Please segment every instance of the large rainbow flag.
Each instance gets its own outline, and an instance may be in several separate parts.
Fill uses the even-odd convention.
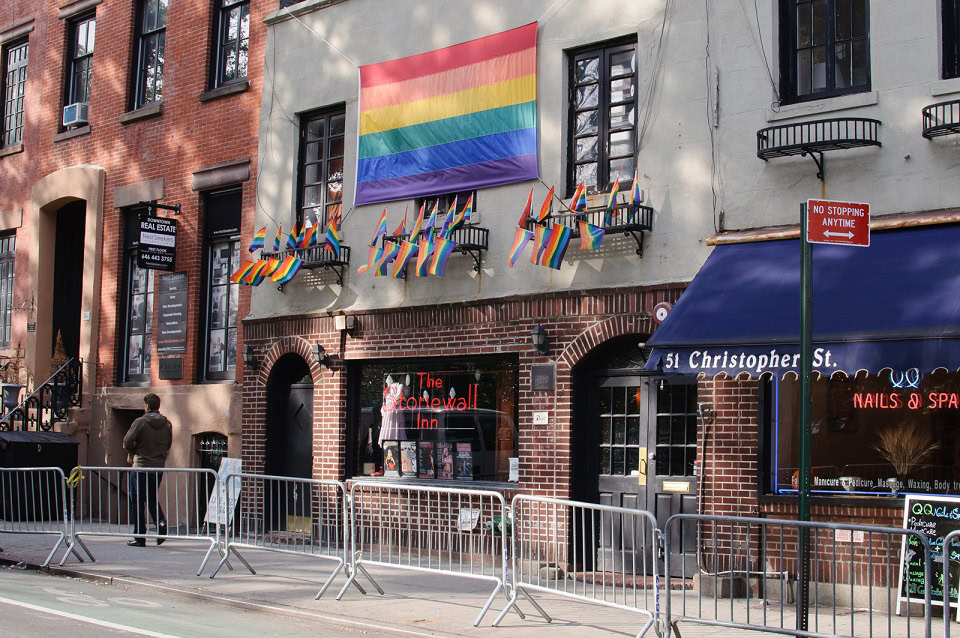
[[[537,178],[536,57],[537,22],[511,30],[418,55],[360,67],[359,131],[356,205],[427,196],[524,181]]]

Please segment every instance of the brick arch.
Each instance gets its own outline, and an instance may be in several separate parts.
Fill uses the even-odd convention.
[[[649,316],[645,315],[618,315],[597,321],[582,331],[577,337],[570,341],[558,358],[558,365],[567,371],[571,370],[590,352],[602,344],[614,338],[631,334],[642,334],[651,332]]]
[[[279,359],[288,354],[297,354],[307,363],[315,388],[321,383],[321,366],[316,361],[311,349],[311,344],[305,338],[294,336],[287,336],[274,342],[265,354],[257,376],[257,385],[265,387],[274,366]]]

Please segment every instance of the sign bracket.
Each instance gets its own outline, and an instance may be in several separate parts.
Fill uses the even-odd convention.
[[[169,205],[146,201],[142,201],[137,204],[138,207],[143,207],[153,209],[160,209],[170,211],[175,215],[181,214],[181,204]]]
[[[824,181],[825,177],[825,160],[823,151],[815,151],[804,149],[801,153],[801,157],[805,156],[809,154],[817,166],[817,177],[820,181]]]

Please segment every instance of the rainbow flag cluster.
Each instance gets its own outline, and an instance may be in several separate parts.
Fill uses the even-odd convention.
[[[237,269],[230,277],[230,281],[236,284],[258,286],[266,279],[282,285],[292,280],[303,264],[303,260],[294,256],[289,256],[282,260],[272,258],[258,260],[254,262],[246,262]]]
[[[320,245],[321,229],[319,224],[312,224],[306,219],[299,229],[295,226],[286,236],[285,243],[283,229],[278,227],[272,243],[272,252],[289,251],[297,251],[296,255],[288,255],[282,259],[276,258],[259,259],[255,261],[248,261],[241,265],[230,277],[230,281],[237,284],[257,286],[267,279],[281,285],[291,282],[305,262],[302,251]],[[332,253],[335,259],[339,259],[341,250],[341,241],[335,222],[331,222],[323,236],[323,249]],[[256,232],[249,247],[251,253],[258,249],[266,251],[266,225]],[[383,232],[387,228],[383,219]]]
[[[555,188],[551,187],[536,216],[531,216],[534,189],[532,186],[519,220],[508,258],[508,266],[513,267],[522,254],[526,245],[532,241],[534,246],[530,259],[531,263],[559,270],[568,247],[572,234],[572,228],[557,224],[549,224]],[[572,205],[576,203],[582,193],[585,202],[585,191],[578,186]],[[533,230],[529,229],[531,218],[533,222]]]
[[[408,265],[413,264],[413,274],[418,277],[444,276],[447,259],[454,251],[457,245],[452,239],[453,233],[470,221],[473,209],[473,199],[472,194],[459,212],[455,197],[441,222],[438,217],[439,199],[434,203],[429,217],[425,220],[426,203],[422,204],[409,236],[406,232],[407,210],[393,235],[387,235],[387,210],[383,210],[370,241],[366,263],[359,266],[358,273],[373,271],[375,276],[390,276],[394,278],[405,278]],[[384,239],[382,248],[375,245],[382,235]]]

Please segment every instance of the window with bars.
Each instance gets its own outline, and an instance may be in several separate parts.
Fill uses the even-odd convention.
[[[0,346],[11,346],[13,303],[14,275],[16,239],[16,234],[0,235]]]
[[[637,475],[639,468],[640,454],[641,424],[646,422],[641,419],[640,411],[643,404],[641,386],[631,386],[629,387],[604,387],[599,389],[600,447],[599,473],[603,475],[624,476]]]
[[[867,0],[780,0],[780,40],[784,45],[781,51],[781,97],[784,103],[798,102],[870,90],[869,21],[869,4]]]
[[[342,210],[345,111],[343,107],[301,116],[301,124],[298,179],[299,185],[297,223],[301,224],[308,218],[311,224],[321,223],[324,229],[333,221],[339,226]]]
[[[657,398],[656,447],[655,467],[657,476],[693,476],[697,447],[697,422],[698,408],[696,384],[672,383],[662,380],[658,384]]]
[[[570,101],[568,146],[569,150],[567,196],[571,195],[577,184],[583,182],[591,194],[603,190],[618,178],[623,182],[632,179],[635,167],[637,96],[637,59],[635,42],[620,42],[601,47],[595,47],[574,52],[570,56]]]
[[[2,137],[2,146],[6,147],[18,144],[22,141],[25,87],[27,75],[28,51],[28,43],[25,41],[9,45],[3,50],[3,71],[2,100],[3,104]]]
[[[216,24],[214,60],[215,60],[214,80],[213,85],[217,87],[246,79],[248,68],[248,48],[249,42],[250,4],[249,0],[216,0]]]
[[[68,57],[69,67],[65,105],[90,101],[90,91],[92,72],[92,57],[94,52],[96,25],[95,15],[91,14],[73,21],[69,25]]]
[[[960,0],[941,0],[942,22],[942,78],[947,79],[960,77]]]
[[[135,71],[134,86],[133,108],[137,109],[151,103],[158,102],[162,99],[164,60],[165,54],[165,35],[168,0],[141,0],[138,6],[136,36],[137,63]]]

